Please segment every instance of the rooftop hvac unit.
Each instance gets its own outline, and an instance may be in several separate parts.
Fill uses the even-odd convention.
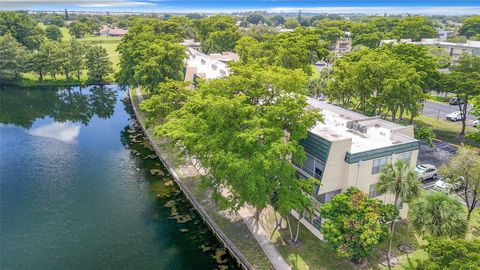
[[[346,127],[349,129],[353,129],[353,122],[350,121],[346,123]]]
[[[214,64],[212,64],[212,69],[215,70],[217,69],[217,66]]]
[[[367,133],[367,127],[365,126],[359,126],[358,129],[360,132],[361,133]]]
[[[202,65],[206,63],[206,60],[205,59],[201,59],[201,63]]]

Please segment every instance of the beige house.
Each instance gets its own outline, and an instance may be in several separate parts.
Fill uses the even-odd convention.
[[[384,166],[390,162],[394,162],[399,159],[406,160],[414,167],[418,158],[419,142],[414,138],[413,126],[401,126],[381,119],[377,117],[368,117],[316,99],[308,98],[309,107],[320,109],[324,117],[324,123],[319,123],[309,130],[308,137],[301,142],[307,154],[307,160],[301,165],[294,165],[302,177],[315,177],[321,181],[321,185],[317,187],[313,195],[315,200],[318,205],[331,200],[334,196],[353,186],[368,194],[372,197],[380,199],[388,203],[393,203],[394,199],[393,194],[378,194],[376,190],[379,174]],[[318,237],[322,239],[319,229],[321,225],[321,217],[318,215],[310,220],[302,219],[302,223]],[[401,204],[400,217],[405,218],[408,210],[406,204]]]
[[[195,86],[196,79],[199,78],[209,80],[226,76],[230,75],[230,69],[227,62],[234,61],[238,61],[238,55],[232,52],[226,52],[219,54],[210,54],[208,55],[196,50],[191,47],[187,47],[187,57],[184,61],[186,66],[185,71],[184,80],[192,82]]]

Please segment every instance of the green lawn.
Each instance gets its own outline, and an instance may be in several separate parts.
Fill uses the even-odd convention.
[[[427,116],[423,115],[419,115],[414,119],[414,123],[419,126],[426,126],[432,128],[436,135],[437,139],[445,141],[458,145],[462,143],[471,144],[469,145],[480,146],[472,140],[467,139],[463,136],[460,136],[459,134],[461,130],[461,125],[457,123],[451,122],[441,119],[437,119]],[[476,129],[468,127],[466,129],[466,134],[476,132]]]
[[[114,72],[118,72],[119,54],[116,49],[121,39],[120,37],[100,36],[92,36],[94,35],[78,39],[85,44],[94,45],[100,45],[106,49],[110,59],[113,65]],[[23,81],[19,84],[26,86],[41,85],[76,85],[85,83],[88,79],[85,71],[84,71],[79,81],[75,79],[70,80],[66,80],[66,77],[63,75],[57,75],[55,80],[49,75],[45,75],[43,82],[40,83],[38,80],[38,75],[32,72],[22,74]],[[72,37],[69,33],[67,27],[60,27],[61,31],[63,35],[62,42],[68,42]],[[46,26],[40,23],[40,27],[45,28]]]

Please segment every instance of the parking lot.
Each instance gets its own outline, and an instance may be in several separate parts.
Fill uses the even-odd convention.
[[[459,109],[458,105],[450,105],[447,103],[442,103],[429,101],[425,101],[423,109],[422,114],[436,119],[441,119],[447,121],[446,119],[446,115],[455,111],[459,111]],[[471,127],[473,126],[473,122],[476,118],[473,115],[467,114],[467,123],[466,121],[467,126]],[[471,104],[467,105],[467,112],[470,112],[473,107]],[[456,122],[460,125],[461,121]]]

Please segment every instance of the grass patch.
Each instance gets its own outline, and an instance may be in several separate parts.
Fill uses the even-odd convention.
[[[477,208],[472,212],[469,224],[469,228],[467,232],[466,239],[480,239],[480,209],[478,208]]]
[[[449,142],[453,144],[459,145],[463,143],[475,146],[480,146],[478,143],[463,136],[459,135],[461,129],[461,125],[441,119],[437,119],[427,116],[423,115],[419,115],[414,119],[414,123],[419,126],[426,126],[432,128],[438,140],[440,140]],[[466,127],[465,133],[467,134],[476,132],[477,130],[470,127]]]
[[[293,269],[297,270],[344,269],[346,270],[355,268],[353,264],[348,260],[341,258],[324,242],[320,240],[301,224],[300,229],[299,238],[301,242],[301,247],[294,247],[286,243],[290,236],[288,230],[282,230],[274,235],[272,240],[279,251]],[[296,219],[292,216],[290,219],[295,223],[292,227],[296,229]]]

